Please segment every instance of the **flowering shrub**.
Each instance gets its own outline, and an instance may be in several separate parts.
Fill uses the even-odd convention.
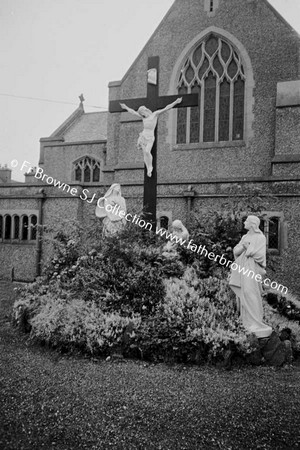
[[[94,302],[90,303],[77,299],[68,300],[59,298],[53,299],[48,298],[39,311],[31,320],[31,336],[41,341],[64,350],[69,350],[75,348],[79,349],[89,354],[105,355],[121,344],[125,328],[130,322],[134,328],[138,328],[141,318],[137,315],[130,317],[123,317],[116,313],[111,313],[105,314],[101,310]]]
[[[171,279],[165,281],[166,295],[157,306],[155,316],[144,323],[139,331],[139,345],[145,355],[149,357],[154,354],[162,354],[164,359],[169,355],[178,360],[189,360],[195,357],[195,350],[202,349],[202,360],[222,355],[227,347],[234,346],[239,352],[246,353],[252,349],[249,337],[239,321],[235,309],[235,303],[224,281],[214,278],[201,280],[197,279],[194,269],[188,268],[182,279]]]
[[[286,294],[281,294],[276,291],[272,291],[271,289],[265,294],[265,298],[269,305],[276,309],[280,314],[291,320],[297,321],[300,325],[300,302],[297,297],[289,292]]]
[[[52,298],[51,294],[48,294],[49,290],[49,286],[43,283],[43,279],[39,278],[36,282],[28,284],[21,288],[16,288],[18,294],[18,298],[15,302],[13,308],[12,320],[15,326],[22,330],[27,331],[31,331],[31,320],[40,310]]]
[[[181,246],[177,247],[178,257],[166,258],[163,254],[164,240],[131,224],[118,235],[104,240],[92,239],[92,233],[83,245],[81,232],[73,232],[72,237],[64,230],[56,233],[54,251],[43,276],[35,282],[21,289],[13,310],[14,324],[30,333],[32,337],[62,350],[78,349],[89,354],[107,355],[124,344],[124,331],[130,329],[125,353],[150,359],[200,362],[222,357],[229,348],[245,356],[253,350],[256,341],[242,326],[237,315],[235,297],[225,280],[226,270],[215,262],[194,253]],[[292,324],[266,307],[266,321],[276,329],[291,328],[294,340],[293,347],[297,352],[300,348],[300,327],[296,323]],[[219,234],[224,237],[221,243],[212,240],[203,231],[195,230],[195,236],[202,236],[212,247],[216,254],[226,250],[225,234],[230,228],[229,220],[219,220]]]
[[[265,301],[263,303],[264,310],[264,314],[266,322],[278,333],[287,328],[289,328],[292,332],[292,337],[291,341],[293,350],[299,354],[300,352],[300,325],[294,321],[286,318],[281,315],[277,310],[273,308]]]

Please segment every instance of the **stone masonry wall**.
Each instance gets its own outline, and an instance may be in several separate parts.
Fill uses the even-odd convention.
[[[233,147],[225,144],[218,147],[212,145],[175,150],[174,131],[176,114],[170,112],[160,117],[158,128],[158,180],[198,180],[207,178],[261,176],[271,175],[271,161],[275,151],[276,95],[277,82],[289,79],[296,79],[299,75],[299,39],[289,26],[262,1],[222,0],[213,17],[209,17],[204,10],[204,2],[197,0],[180,1],[175,2],[170,11],[128,71],[120,83],[112,83],[110,91],[110,99],[121,99],[142,97],[146,96],[146,81],[147,57],[159,54],[160,60],[160,95],[176,94],[176,85],[170,86],[170,79],[176,79],[173,72],[176,65],[184,62],[183,52],[204,30],[212,30],[220,34],[228,33],[240,42],[250,59],[253,71],[254,86],[253,97],[247,100],[250,106],[250,112],[247,119],[250,123],[250,129],[244,143],[238,143]],[[137,162],[135,147],[141,124],[120,122],[120,118],[125,114],[109,114],[107,159],[113,164],[122,161]],[[128,179],[128,173],[124,171],[123,180]],[[120,182],[122,177],[118,175]]]
[[[71,144],[64,144],[53,146],[49,145],[44,147],[44,162],[43,169],[46,174],[62,182],[69,183],[73,181],[74,183],[73,166],[73,162],[82,157],[86,156],[95,157],[95,159],[102,161],[102,165],[104,165],[105,159],[106,142],[99,143],[87,143],[89,142],[80,144],[75,143]]]

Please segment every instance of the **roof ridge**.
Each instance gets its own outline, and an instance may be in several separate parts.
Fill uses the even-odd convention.
[[[269,1],[270,0],[263,0],[263,1],[272,12],[277,16],[279,20],[283,23],[292,31],[296,34],[299,39],[300,37],[300,36],[298,32],[293,27],[281,14]]]
[[[85,112],[82,103],[80,103],[80,104],[76,110],[53,132],[50,136],[51,138],[58,137],[62,137],[67,130],[76,122],[78,118],[79,118],[86,113]]]
[[[108,109],[107,111],[102,111],[88,112],[84,112],[84,115],[91,114],[101,114],[108,113]]]

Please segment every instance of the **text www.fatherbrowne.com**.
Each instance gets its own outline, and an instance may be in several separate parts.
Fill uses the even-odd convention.
[[[230,260],[226,259],[223,254],[221,255],[217,255],[213,252],[209,252],[204,245],[197,245],[192,238],[188,242],[177,236],[169,232],[165,228],[156,229],[156,235],[164,236],[171,241],[177,244],[184,246],[186,245],[186,248],[197,254],[203,255],[209,259],[217,262],[221,265],[237,271],[245,276],[253,278],[258,282],[268,287],[271,287],[272,289],[280,291],[285,294],[288,292],[288,288],[274,281],[272,281],[268,278],[264,278],[259,274],[257,274],[252,270],[247,269]]]
[[[250,276],[260,283],[275,290],[280,291],[285,294],[288,292],[288,288],[274,281],[273,282],[268,278],[263,279],[261,275],[257,274],[253,271],[240,266],[236,263],[225,258],[224,255],[217,255],[213,252],[209,252],[204,245],[196,245],[192,238],[187,242],[163,228],[156,228],[156,235],[164,236],[172,242],[185,246],[191,251],[204,256],[210,260],[214,260],[223,266],[228,267],[233,270],[236,270],[246,276]],[[95,193],[90,200],[88,189],[83,189],[81,193],[79,194],[76,188],[64,183],[63,183],[44,173],[43,168],[38,167],[34,173],[34,177],[58,188],[69,193],[73,196],[79,196],[80,198],[88,203],[93,203],[96,195]],[[105,207],[107,211],[135,224],[142,228],[152,231],[152,223],[146,221],[135,214],[133,215],[122,210],[118,204],[113,206],[108,204]],[[20,170],[26,170],[32,166],[28,161],[24,161]],[[10,165],[14,168],[18,166],[18,160],[13,160]],[[99,203],[99,198],[97,203],[100,208],[104,208]]]

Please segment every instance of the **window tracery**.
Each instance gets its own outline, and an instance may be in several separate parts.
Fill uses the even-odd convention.
[[[244,136],[245,83],[246,78],[242,60],[233,45],[221,37],[211,33],[193,50],[185,61],[181,70],[177,87],[178,95],[193,93],[199,93],[199,106],[190,108],[177,108],[177,144],[234,141],[243,140]]]
[[[74,163],[74,168],[75,180],[82,183],[87,182],[100,182],[100,173],[101,163],[97,160],[87,156],[79,160]]]

